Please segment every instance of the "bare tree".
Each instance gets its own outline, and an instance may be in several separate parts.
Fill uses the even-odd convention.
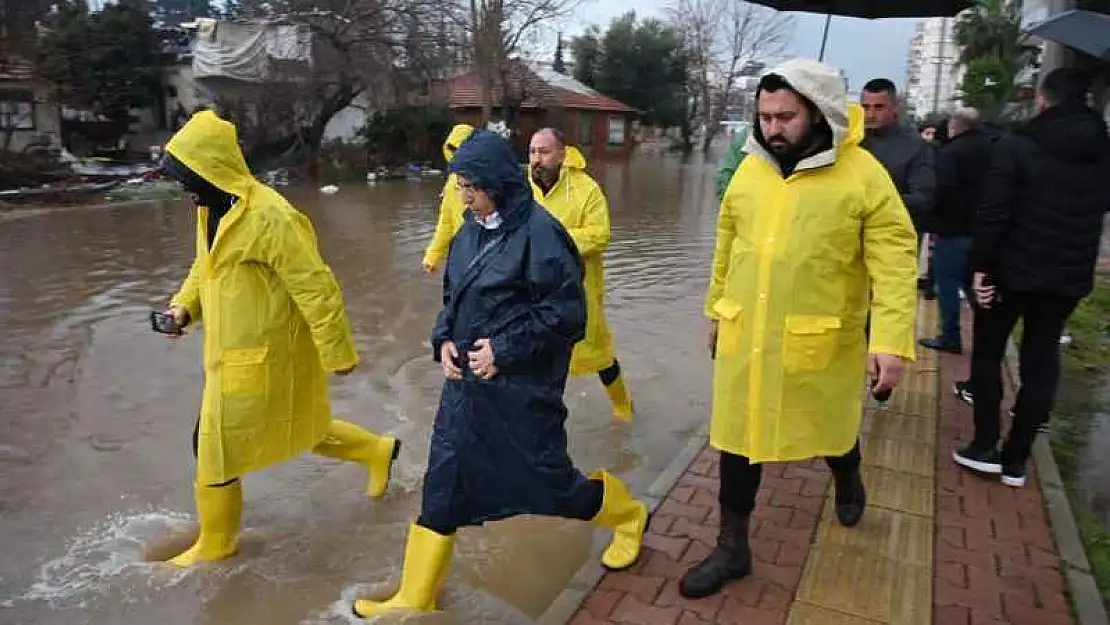
[[[793,35],[794,21],[793,16],[740,0],[674,0],[668,11],[671,22],[682,36],[688,60],[688,122],[682,130],[687,149],[692,148],[692,129],[697,120],[704,122],[705,130],[701,149],[706,152],[717,133],[730,97],[749,63],[772,61],[783,54]]]
[[[316,154],[328,122],[363,93],[374,106],[394,105],[408,96],[409,91],[426,80],[424,74],[434,66],[423,55],[444,52],[446,44],[437,28],[442,22],[442,8],[453,0],[246,0],[238,5],[235,17],[241,19],[280,20],[287,23],[308,25],[313,37],[313,59],[310,65],[287,63],[278,68],[268,82],[256,87],[239,86],[216,93],[225,109],[241,111],[241,125],[253,127],[254,146],[263,156],[281,152],[298,157]]]
[[[456,17],[468,35],[473,65],[478,74],[483,105],[483,122],[490,121],[496,95],[500,95],[502,111],[507,111],[520,103],[513,101],[520,97],[519,88],[512,88],[513,77],[511,58],[519,53],[522,44],[545,24],[567,18],[581,5],[583,0],[458,0]]]

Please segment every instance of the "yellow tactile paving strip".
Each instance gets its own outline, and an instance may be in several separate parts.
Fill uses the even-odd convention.
[[[923,350],[887,406],[881,408],[869,400],[862,422],[863,477],[868,493],[868,508],[860,524],[854,528],[841,527],[835,518],[831,488],[788,620],[788,625],[928,625],[932,624],[935,511],[935,467],[938,406],[937,358],[930,350]],[[935,306],[924,306],[919,327],[929,329],[936,327]]]

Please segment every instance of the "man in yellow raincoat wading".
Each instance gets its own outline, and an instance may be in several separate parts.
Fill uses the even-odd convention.
[[[368,496],[383,496],[400,443],[394,438],[376,436],[355,425],[333,420],[328,394],[328,372],[346,376],[358,365],[358,358],[339,285],[318,252],[312,223],[275,191],[253,178],[240,150],[235,127],[209,110],[196,113],[166,145],[165,172],[183,184],[198,206],[196,256],[183,286],[172,299],[170,312],[182,328],[203,321],[205,382],[201,412],[193,440],[196,458],[195,497],[201,532],[194,546],[170,561],[182,567],[227,557],[235,553],[242,509],[241,476],[307,452],[363,464],[369,471]]]
[[[466,207],[457,190],[456,177],[452,172],[448,177],[442,191],[438,221],[432,239],[427,248],[422,261],[422,268],[426,274],[434,273],[446,258],[452,239],[464,223],[464,215]],[[474,128],[466,124],[460,124],[453,127],[442,146],[444,157],[448,164],[452,161],[459,146],[474,133]]]
[[[573,239],[586,266],[585,286],[588,302],[586,337],[574,347],[570,375],[598,374],[611,402],[614,417],[621,420],[631,420],[633,413],[632,401],[615,354],[612,335],[609,330],[605,314],[604,299],[605,292],[603,254],[610,242],[610,221],[608,204],[602,189],[585,171],[587,161],[576,147],[567,147],[564,135],[556,129],[546,128],[534,133],[529,150],[529,176],[536,199],[563,224]]]
[[[728,580],[748,576],[753,569],[747,531],[761,477],[761,463],[826,457],[834,477],[836,516],[845,527],[859,523],[866,503],[858,438],[865,380],[869,369],[875,394],[895,387],[906,362],[913,360],[917,267],[915,230],[896,188],[880,163],[859,145],[864,135],[863,110],[847,102],[843,79],[835,69],[814,61],[796,60],[785,63],[761,80],[757,93],[757,121],[746,157],[731,181],[720,208],[717,238],[706,308],[713,325],[711,339],[715,354],[711,445],[720,451],[720,526],[716,549],[682,578],[679,591],[688,598],[714,595]],[[869,346],[863,330],[869,309],[872,317]]]

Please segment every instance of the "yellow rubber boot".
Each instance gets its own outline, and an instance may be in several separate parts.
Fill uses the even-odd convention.
[[[200,534],[195,544],[183,553],[169,560],[170,564],[181,567],[191,567],[201,563],[219,560],[232,556],[237,550],[237,538],[241,521],[243,501],[241,481],[237,480],[231,484],[219,487],[195,485],[195,498],[200,527]]]
[[[324,439],[313,448],[313,453],[331,458],[359,463],[366,467],[369,473],[367,495],[372,498],[379,498],[384,495],[387,489],[394,461],[399,453],[401,444],[396,438],[385,436],[378,436],[356,425],[343,421],[333,420]]]
[[[625,421],[631,421],[633,418],[633,407],[631,397],[624,380],[623,375],[620,375],[610,384],[604,387],[613,407],[613,417],[618,420]]]
[[[415,612],[431,612],[436,610],[436,599],[448,572],[453,550],[455,537],[442,535],[414,523],[410,527],[406,545],[400,587],[393,597],[385,601],[358,599],[354,605],[354,613],[361,618],[372,618],[390,611],[403,610]]]
[[[604,489],[601,509],[592,522],[611,529],[614,533],[611,541],[601,557],[602,564],[609,570],[617,571],[629,568],[637,561],[641,550],[642,539],[648,523],[648,511],[646,505],[633,497],[624,483],[610,473],[603,470],[589,475],[593,479],[601,479]]]

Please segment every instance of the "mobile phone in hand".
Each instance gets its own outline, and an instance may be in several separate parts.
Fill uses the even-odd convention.
[[[874,389],[878,382],[877,378],[871,381],[871,394],[874,399],[881,404],[885,404],[891,397],[893,389],[888,389],[877,394]]]
[[[150,315],[152,330],[158,333],[170,335],[183,335],[183,328],[178,325],[176,318],[172,315],[155,311],[151,311]]]

